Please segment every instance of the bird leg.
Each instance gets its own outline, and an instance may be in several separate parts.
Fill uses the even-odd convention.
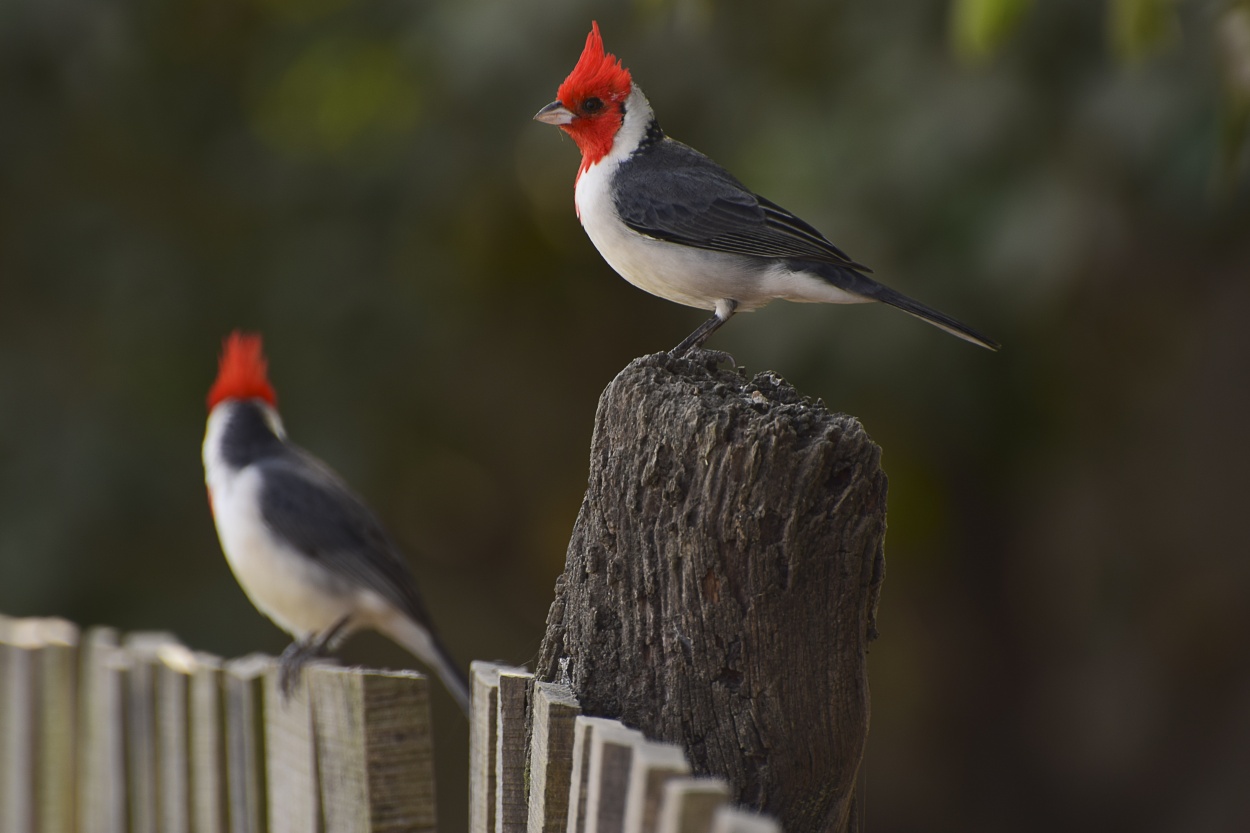
[[[676,347],[670,351],[670,355],[675,358],[681,358],[693,350],[700,348],[710,335],[727,321],[734,313],[738,302],[728,299],[717,302],[716,310],[713,316],[702,324]]]
[[[321,634],[311,634],[304,638],[295,640],[284,651],[279,659],[279,686],[285,698],[290,698],[299,682],[303,665],[309,661],[324,654],[328,649],[336,647],[348,635],[345,629],[350,619],[350,615],[343,617]]]
[[[351,633],[347,628],[350,618],[350,614],[344,616],[325,632],[319,640],[319,653],[336,650]]]

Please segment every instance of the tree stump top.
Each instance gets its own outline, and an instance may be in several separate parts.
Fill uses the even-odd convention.
[[[853,417],[832,413],[772,373],[746,374],[722,367],[729,356],[704,350],[681,360],[660,353],[634,360],[610,383],[600,399],[592,443],[589,482],[551,610],[537,668],[539,679],[557,680],[565,657],[570,681],[586,713],[618,718],[654,737],[683,745],[697,773],[727,777],[741,802],[779,817],[788,831],[842,831],[851,823],[854,785],[868,727],[866,645],[875,635],[875,612],[883,574],[886,479],[879,465],[880,451]]]

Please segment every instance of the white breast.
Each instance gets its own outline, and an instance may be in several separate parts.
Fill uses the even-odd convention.
[[[606,159],[584,173],[577,183],[576,198],[581,222],[589,238],[609,265],[630,283],[650,293],[674,302],[706,310],[714,310],[718,300],[730,298],[739,301],[741,310],[755,309],[768,299],[755,303],[761,270],[747,258],[691,248],[644,236],[632,230],[621,221],[609,192],[610,172]]]

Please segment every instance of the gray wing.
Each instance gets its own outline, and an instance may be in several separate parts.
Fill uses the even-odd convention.
[[[334,575],[375,591],[426,627],[431,627],[431,619],[417,591],[411,571],[388,534],[369,508],[332,470],[303,450],[288,446],[284,455],[268,458],[257,463],[264,471],[264,490],[261,496],[262,517],[268,526]]]
[[[868,268],[854,262],[813,227],[776,204],[751,192],[727,171],[702,154],[667,137],[640,150],[623,163],[616,174],[615,206],[623,222],[634,231],[655,238],[698,248],[748,256],[813,260],[869,272]]]

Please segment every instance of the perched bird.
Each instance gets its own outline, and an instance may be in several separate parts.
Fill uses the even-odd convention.
[[[439,637],[403,556],[366,504],[323,462],[288,440],[276,406],[276,394],[269,380],[260,336],[234,332],[225,341],[218,372],[207,398],[209,413],[202,453],[210,504],[224,555],[252,604],[295,639],[280,659],[282,689],[289,693],[297,683],[302,663],[336,646],[355,630],[374,628],[407,649],[438,674],[450,693],[467,713],[469,702],[468,680]]]
[[[778,298],[798,302],[859,303],[880,300],[972,343],[994,350],[1000,345],[956,320],[867,277],[868,268],[853,261],[812,226],[781,207],[751,191],[708,157],[664,135],[644,94],[614,55],[605,52],[598,27],[594,22],[578,63],[558,89],[558,99],[539,111],[534,119],[558,126],[571,136],[583,154],[575,186],[575,207],[585,231],[609,265],[636,287],[678,303],[715,312],[712,316],[671,352],[679,356],[697,347],[736,312],[753,311]]]

